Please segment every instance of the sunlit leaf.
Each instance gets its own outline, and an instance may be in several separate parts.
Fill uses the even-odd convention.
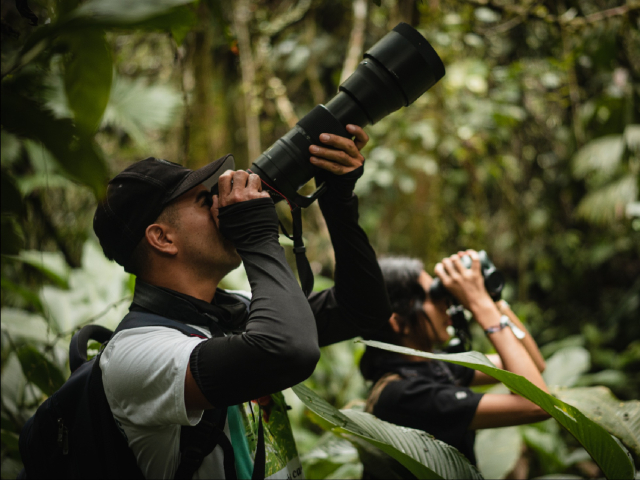
[[[593,140],[588,143],[577,152],[573,159],[573,173],[576,178],[583,178],[592,173],[596,172],[605,177],[609,177],[615,172],[619,165],[624,151],[624,142],[621,135],[610,135]]]
[[[11,259],[25,263],[35,268],[42,273],[58,287],[65,289],[69,289],[68,281],[68,277],[70,270],[63,257],[60,252],[42,252],[33,250],[25,251],[20,251],[19,255],[10,257]]]
[[[566,347],[559,350],[546,360],[546,367],[543,376],[548,386],[573,386],[581,375],[589,370],[591,365],[589,352],[584,348],[577,345],[572,347]]]
[[[73,112],[76,126],[85,135],[90,135],[94,133],[98,126],[108,102],[111,89],[113,70],[112,57],[109,45],[106,41],[104,32],[98,29],[87,29],[65,37],[64,42],[69,49],[65,57],[64,82],[68,105]]]
[[[21,309],[6,307],[1,309],[2,321],[2,331],[8,333],[13,341],[21,339],[44,343],[48,342],[51,338],[48,326],[46,320],[40,315],[31,313]]]
[[[623,402],[616,398],[608,388],[600,386],[565,389],[561,388],[552,390],[554,394],[563,401],[578,408],[589,418],[602,426],[610,433],[618,437],[640,459],[640,400],[632,400]]]
[[[418,478],[482,478],[476,468],[472,466],[464,456],[454,448],[435,439],[423,431],[397,426],[378,419],[372,415],[354,410],[338,410],[329,404],[306,386],[300,384],[291,388],[307,407],[316,415],[316,419],[320,426],[352,441],[354,437],[375,447],[396,460]],[[360,442],[354,441],[358,448]]]
[[[624,217],[626,206],[636,200],[638,196],[638,183],[636,175],[630,174],[606,186],[593,191],[586,195],[579,204],[576,210],[577,216],[597,225],[603,225]]]
[[[374,341],[363,341],[367,346],[392,351],[397,353],[413,355],[431,359],[446,361],[481,371],[500,381],[512,391],[535,403],[556,419],[561,424],[574,436],[589,453],[608,478],[632,478],[635,473],[634,464],[627,454],[603,427],[590,420],[576,408],[563,402],[538,388],[525,378],[508,371],[499,369],[492,364],[485,356],[478,352],[469,352],[454,354],[434,354]]]
[[[139,145],[144,147],[148,145],[147,132],[154,130],[165,129],[173,125],[178,117],[179,111],[182,101],[180,94],[170,87],[157,85],[148,85],[142,80],[130,80],[117,75],[113,84],[110,100],[106,108],[102,124],[108,126],[122,130],[128,135]]]
[[[521,455],[523,443],[519,427],[510,427],[486,429],[477,431],[474,447],[476,456],[478,460],[478,467],[485,478],[492,479],[498,479],[502,478],[514,468]]]
[[[32,382],[46,394],[50,396],[62,386],[65,381],[65,376],[56,365],[55,365],[32,345],[25,345],[18,349],[17,354],[24,373],[27,379]]]

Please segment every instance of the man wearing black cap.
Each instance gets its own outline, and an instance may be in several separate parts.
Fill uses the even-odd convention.
[[[183,322],[198,333],[190,335],[150,322],[148,326],[116,331],[100,358],[104,388],[112,412],[146,478],[297,478],[302,474],[281,391],[304,380],[313,372],[322,346],[357,336],[384,325],[391,312],[375,254],[358,223],[358,202],[352,190],[363,169],[364,159],[359,151],[369,139],[361,128],[351,125],[346,128],[355,138],[355,142],[335,135],[320,135],[326,146],[310,146],[311,162],[322,169],[315,180],[328,182],[329,188],[319,201],[333,243],[336,261],[334,287],[305,297],[286,261],[278,240],[278,220],[272,200],[257,175],[230,170],[234,159],[228,155],[194,172],[163,160],[150,158],[132,165],[110,181],[106,198],[97,209],[93,227],[107,256],[138,276],[130,314]],[[224,435],[212,451],[189,467],[189,456],[181,448],[181,427],[200,424],[204,411],[224,411]],[[248,300],[217,288],[221,279],[243,261],[251,287],[250,313],[246,313]],[[219,194],[211,197],[210,189],[218,182]]]

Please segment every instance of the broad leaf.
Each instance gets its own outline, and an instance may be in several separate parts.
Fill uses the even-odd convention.
[[[576,178],[583,178],[592,173],[598,173],[604,178],[608,178],[615,172],[619,165],[623,155],[625,146],[622,135],[609,135],[590,141],[575,154],[573,161],[573,173]]]
[[[513,425],[512,427],[496,428],[479,430],[476,436],[475,447],[475,451],[478,461],[478,467],[485,478],[497,479],[502,478],[514,468],[521,455],[523,443],[519,427]]]
[[[552,355],[546,362],[546,368],[543,377],[548,386],[563,386],[568,387],[573,386],[581,375],[589,370],[591,364],[589,352],[583,347],[580,346],[564,347]]]
[[[627,205],[635,201],[638,197],[638,186],[637,175],[631,173],[603,187],[592,191],[583,198],[576,209],[577,216],[583,218],[592,223],[602,225],[623,217]]]
[[[374,341],[363,341],[367,346],[420,357],[445,361],[478,370],[500,381],[512,391],[517,394],[528,399],[539,406],[552,416],[560,423],[581,443],[608,478],[633,478],[635,471],[633,462],[612,436],[602,427],[589,419],[574,407],[565,403],[540,389],[523,377],[508,371],[499,369],[488,360],[486,356],[478,352],[470,352],[454,354],[434,354]]]
[[[380,420],[369,414],[352,410],[339,410],[329,404],[306,386],[301,384],[292,388],[301,401],[316,415],[316,419],[322,427],[353,442],[357,447],[361,447],[363,441],[395,459],[417,478],[433,479],[442,478],[482,478],[477,469],[459,452],[454,448],[437,440],[423,431],[397,426]]]
[[[86,185],[92,188],[97,197],[101,197],[105,189],[108,170],[105,162],[91,138],[80,135],[69,119],[58,119],[48,110],[38,103],[23,96],[13,89],[6,87],[3,83],[2,90],[1,118],[2,126],[15,135],[29,138],[41,142],[51,152],[65,172],[68,177]]]
[[[98,127],[108,102],[111,88],[113,73],[112,57],[109,45],[106,41],[104,32],[99,29],[87,29],[68,36],[64,40],[69,49],[65,59],[64,82],[68,105],[73,112],[76,126],[86,136],[92,135]]]
[[[17,354],[24,373],[27,379],[33,383],[45,393],[49,396],[59,389],[65,381],[65,377],[58,367],[49,360],[32,345],[26,345],[18,349]]]
[[[554,389],[553,393],[563,401],[581,410],[587,417],[601,425],[610,433],[617,437],[640,458],[640,400],[632,400],[623,402],[616,398],[608,388],[600,386],[563,389]]]
[[[22,200],[22,195],[17,187],[13,178],[9,172],[2,169],[0,173],[1,187],[1,214],[11,214],[22,215],[24,212],[24,206]]]

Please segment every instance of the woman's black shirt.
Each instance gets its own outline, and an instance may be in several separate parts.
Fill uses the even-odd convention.
[[[476,460],[473,448],[476,432],[467,429],[473,418],[482,395],[474,392],[469,387],[474,375],[474,370],[464,367],[435,360],[414,362],[396,358],[385,363],[385,373],[395,373],[402,377],[398,380],[389,382],[382,391],[373,409],[373,414],[380,419],[399,425],[422,430],[455,447],[475,465]]]

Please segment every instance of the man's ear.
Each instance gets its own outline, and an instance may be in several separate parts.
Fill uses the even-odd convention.
[[[172,256],[178,254],[178,249],[173,240],[172,229],[165,224],[152,224],[148,226],[145,232],[146,240],[154,251]]]

